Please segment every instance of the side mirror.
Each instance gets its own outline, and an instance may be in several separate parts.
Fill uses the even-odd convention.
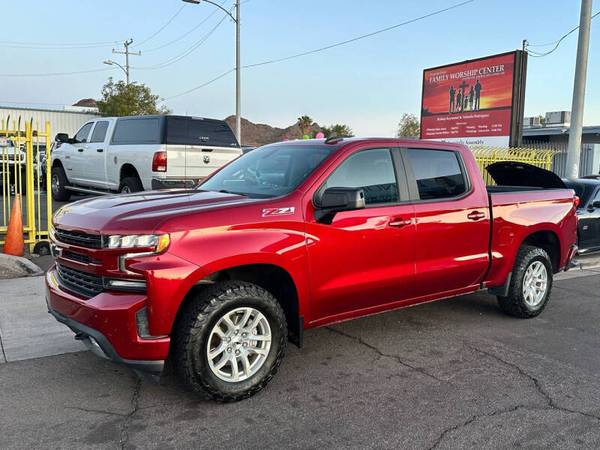
[[[593,202],[591,206],[593,208],[600,208],[600,200],[597,200]]]
[[[319,198],[315,198],[314,204],[316,209],[315,217],[318,222],[330,224],[337,212],[356,210],[365,208],[365,196],[362,188],[332,187],[325,190]]]
[[[67,133],[58,133],[55,138],[55,141],[58,142],[63,143],[67,143],[70,141],[69,137]]]

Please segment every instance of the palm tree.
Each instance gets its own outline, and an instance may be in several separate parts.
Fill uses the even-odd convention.
[[[313,123],[313,122],[312,118],[306,115],[304,115],[298,118],[298,125],[300,129],[303,136],[309,134],[311,130]]]

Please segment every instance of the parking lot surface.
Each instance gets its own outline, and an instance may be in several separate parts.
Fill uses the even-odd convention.
[[[137,377],[133,372],[84,352],[0,364],[0,424],[2,448],[312,448],[509,448],[598,448],[600,444],[600,332],[597,321],[600,314],[600,275],[558,281],[547,309],[538,319],[522,320],[507,317],[498,310],[494,298],[484,294],[472,295],[375,316],[306,332],[305,348],[290,347],[279,373],[265,391],[250,399],[236,404],[216,404],[184,391],[170,375],[160,385]]]

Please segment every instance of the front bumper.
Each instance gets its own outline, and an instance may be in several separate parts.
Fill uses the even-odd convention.
[[[65,290],[59,285],[56,270],[53,266],[46,274],[47,302],[49,312],[60,322],[66,325],[76,334],[76,338],[81,340],[97,355],[128,366],[134,369],[157,373],[161,372],[169,351],[170,340],[168,336],[149,339],[143,339],[138,336],[135,314],[146,304],[146,296],[142,294],[103,292],[89,299],[81,299]]]

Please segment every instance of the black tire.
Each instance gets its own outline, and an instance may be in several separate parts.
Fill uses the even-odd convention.
[[[137,177],[126,177],[122,179],[119,188],[119,193],[123,193],[125,194],[138,192],[143,191],[143,186],[140,179]]]
[[[179,376],[188,388],[196,392],[207,396],[219,402],[232,402],[248,398],[262,390],[271,380],[276,373],[285,353],[287,342],[287,325],[284,313],[279,303],[269,292],[254,284],[238,281],[227,281],[208,288],[184,306],[178,317],[173,335],[173,362]],[[239,307],[250,307],[259,311],[268,321],[271,333],[271,346],[262,366],[251,376],[245,380],[237,382],[224,381],[215,374],[209,366],[207,351],[207,346],[211,331],[221,317]]]
[[[57,166],[52,168],[51,177],[51,186],[52,198],[57,201],[68,201],[71,196],[71,192],[65,188],[70,185],[63,168],[61,166]]]
[[[523,318],[532,318],[538,316],[545,308],[549,300],[552,288],[553,280],[553,270],[551,261],[546,251],[541,248],[525,245],[520,248],[516,259],[512,274],[508,295],[507,297],[498,296],[498,303],[503,312],[514,317]],[[523,290],[524,279],[527,269],[538,260],[545,266],[547,275],[547,281],[545,293],[541,301],[537,305],[533,306],[526,302]]]

